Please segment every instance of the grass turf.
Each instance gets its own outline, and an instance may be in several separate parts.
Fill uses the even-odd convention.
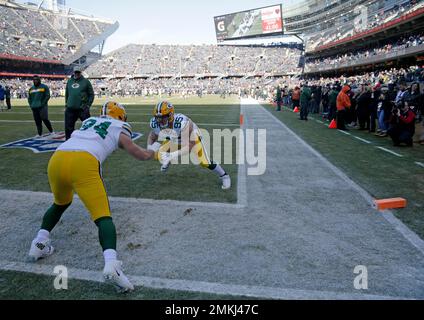
[[[139,162],[126,155],[124,151],[117,151],[103,164],[103,172],[109,195],[118,197],[145,198],[161,200],[168,199],[186,201],[220,202],[231,203],[237,202],[237,187],[227,192],[221,190],[219,179],[212,173],[205,169],[192,165],[178,165],[172,166],[166,175],[161,173],[159,163],[154,161],[148,162]],[[0,182],[0,188],[5,189],[50,192],[47,178],[47,164],[52,154],[35,154],[25,149],[0,149],[0,169],[3,173]],[[210,132],[214,129],[238,129],[240,109],[237,98],[224,99],[213,96],[203,98],[175,99],[176,107],[176,112],[185,114],[200,126]],[[12,112],[0,113],[0,145],[36,135],[35,127],[31,113],[24,100],[15,101]],[[127,104],[127,109],[129,120],[133,127],[134,132],[140,132],[145,135],[135,143],[146,147],[150,120],[154,103],[152,99],[123,99]],[[55,131],[63,131],[63,99],[53,99],[50,105],[49,112]],[[233,177],[233,186],[237,185],[238,165],[224,165],[225,170]],[[98,99],[92,109],[92,115],[98,114],[102,100]],[[237,152],[234,145],[233,153]]]
[[[8,271],[0,271],[0,300],[234,300],[240,300],[248,298],[191,292],[136,287],[134,292],[126,294],[118,294],[114,288],[103,283],[68,279],[68,290],[56,290],[54,287],[54,277],[27,273]]]
[[[315,149],[362,187],[370,194],[377,199],[400,197],[406,198],[408,202],[407,208],[393,211],[395,215],[422,238],[424,238],[424,169],[414,162],[424,162],[424,147],[416,145],[412,148],[401,147],[397,148],[393,147],[391,139],[376,137],[372,134],[351,129],[351,134],[371,142],[371,144],[367,144],[350,136],[345,135],[338,131],[329,129],[321,123],[314,121],[313,115],[308,122],[298,120],[299,116],[286,110],[282,112],[276,112],[274,107],[270,105],[264,105],[267,109]],[[397,157],[375,147],[382,147],[403,155],[403,157]],[[343,201],[343,199],[334,199],[334,201]],[[315,120],[323,120],[316,118]]]

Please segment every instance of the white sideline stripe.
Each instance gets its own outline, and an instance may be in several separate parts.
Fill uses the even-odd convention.
[[[227,118],[217,113],[222,110],[217,110],[213,112],[197,113],[191,113],[186,115],[193,116],[206,116],[211,117],[211,115],[215,115],[215,117],[218,117]],[[127,110],[127,115],[132,116],[147,116],[152,117],[152,113],[150,112],[132,112]],[[27,115],[32,116],[32,114],[27,112],[8,112],[5,114],[22,115]],[[64,115],[64,112],[49,112],[49,115]]]
[[[238,124],[233,124],[235,123],[229,124],[223,123],[219,124],[211,123],[196,123],[200,126],[207,127],[240,127],[240,125]],[[34,123],[34,121],[32,120],[0,120],[0,123]],[[151,123],[147,122],[129,122],[129,124],[145,125],[149,125]],[[49,121],[52,123],[64,123],[64,121]]]
[[[325,291],[286,289],[281,288],[254,286],[225,284],[187,280],[156,278],[152,277],[127,275],[128,277],[136,287],[142,287],[154,289],[171,290],[222,295],[238,296],[256,298],[284,300],[412,300],[409,298],[396,297],[377,295]],[[55,266],[30,263],[23,263],[2,261],[0,264],[0,269],[6,271],[23,272],[46,276],[56,276],[53,272]],[[85,270],[74,268],[68,268],[68,275],[70,279],[104,283],[101,272]]]
[[[355,136],[353,136],[354,138],[367,144],[371,144],[373,143],[365,139]]]
[[[419,166],[424,168],[424,163],[419,162],[415,162],[415,164]]]
[[[122,202],[130,204],[147,205],[158,205],[169,206],[176,207],[174,206],[188,207],[217,208],[240,209],[245,208],[245,205],[237,204],[226,203],[206,202],[191,202],[187,201],[167,200],[140,199],[136,198],[109,197],[108,197],[110,202]],[[41,197],[46,199],[46,201],[53,201],[53,195],[50,193],[42,192],[24,191],[20,191],[0,189],[0,194],[6,198],[10,196],[30,196],[37,197],[39,200]],[[79,200],[79,197],[75,194],[74,198]]]
[[[302,139],[293,131],[271,113],[267,109],[260,105],[276,122],[290,133],[302,144],[307,148],[330,168],[334,172],[340,177],[349,185],[354,189],[368,202],[371,207],[374,207],[374,198],[365,190],[351,179],[316,150],[310,146],[307,142]],[[401,221],[394,216],[391,211],[386,211],[383,217],[409,242],[424,256],[424,241],[415,233],[411,230]]]
[[[243,206],[241,207],[246,207],[248,206],[247,183],[247,168],[245,164],[240,164],[238,167],[238,176],[237,195],[238,205]],[[242,114],[245,118],[243,111],[244,99],[241,99],[240,104],[240,117]],[[243,125],[241,127],[240,135],[241,135],[245,132],[246,126],[246,119],[244,119]],[[242,152],[243,150],[244,152],[244,146],[241,142],[239,145],[238,155],[240,156]]]
[[[324,124],[324,122],[319,120],[316,120],[316,122],[320,124]]]
[[[347,132],[342,130],[337,130],[340,132],[346,135],[351,136],[351,134]]]
[[[403,157],[403,155],[402,155],[390,150],[383,147],[375,147],[381,150],[396,156],[399,157]]]

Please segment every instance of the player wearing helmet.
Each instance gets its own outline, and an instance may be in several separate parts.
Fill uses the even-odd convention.
[[[231,188],[231,178],[220,165],[212,162],[209,157],[203,143],[201,133],[197,125],[189,118],[182,114],[176,114],[174,106],[170,103],[166,101],[162,101],[157,104],[153,111],[154,116],[150,122],[151,132],[148,138],[148,149],[159,153],[159,157],[162,163],[161,171],[165,172],[169,169],[170,165],[173,160],[194,150],[201,166],[209,169],[218,175],[221,180],[223,190],[227,190]],[[177,141],[178,151],[172,152],[171,141],[173,137]],[[165,142],[162,144],[158,143],[160,136],[165,136]],[[184,141],[183,137],[187,137],[189,142]]]
[[[155,158],[155,152],[141,148],[132,142],[131,126],[127,123],[127,115],[124,107],[116,102],[106,102],[102,108],[100,117],[92,117],[83,122],[81,129],[73,133],[70,139],[59,147],[50,160],[48,167],[48,178],[54,198],[54,203],[44,216],[41,228],[31,246],[29,256],[35,261],[50,256],[54,250],[50,240],[50,234],[61,218],[66,209],[71,205],[75,191],[90,213],[92,219],[98,227],[100,243],[103,249],[105,261],[104,278],[106,282],[114,285],[120,291],[126,292],[134,289],[132,285],[122,271],[122,263],[117,259],[116,244],[116,230],[111,215],[107,194],[102,177],[101,164],[116,150],[121,147],[138,160],[149,160]]]

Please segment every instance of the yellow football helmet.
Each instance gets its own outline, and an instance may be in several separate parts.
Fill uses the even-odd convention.
[[[162,101],[157,104],[153,111],[153,114],[157,122],[161,128],[162,129],[168,128],[170,124],[174,123],[174,117],[175,111],[174,107],[170,102],[166,101]]]
[[[127,121],[127,115],[124,106],[116,102],[110,101],[104,104],[101,110],[101,116],[107,116],[112,118],[118,120],[125,122]]]

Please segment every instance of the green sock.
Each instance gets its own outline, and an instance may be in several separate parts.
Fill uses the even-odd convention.
[[[66,206],[61,206],[54,204],[55,205],[51,206],[45,214],[43,220],[42,224],[41,229],[51,232],[60,220],[63,214],[66,210],[71,204],[65,205]]]
[[[99,230],[99,237],[100,243],[103,249],[103,251],[110,250],[116,250],[116,243],[117,241],[116,230],[115,226],[111,217],[106,217],[96,220],[95,222]]]

